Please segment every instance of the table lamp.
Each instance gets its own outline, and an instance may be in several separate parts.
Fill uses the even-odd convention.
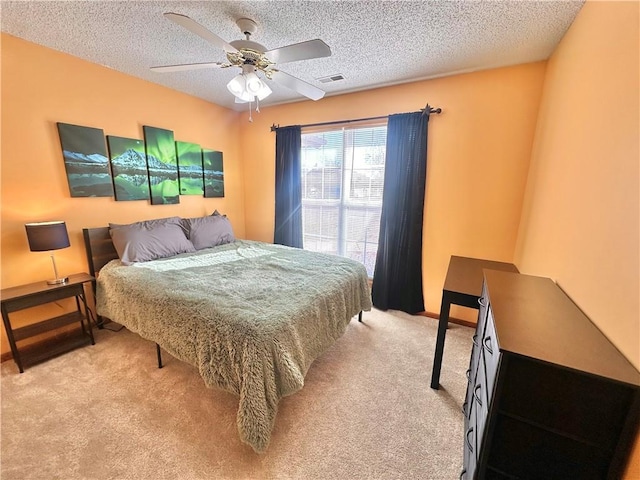
[[[50,222],[27,223],[25,225],[30,251],[50,251],[69,247],[70,245],[67,229],[64,221],[48,221]],[[51,285],[63,284],[68,281],[68,277],[59,278],[53,252],[50,254],[54,270],[55,278],[51,280],[47,280],[47,283]]]

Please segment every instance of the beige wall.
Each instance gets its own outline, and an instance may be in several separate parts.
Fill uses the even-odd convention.
[[[48,254],[29,252],[24,226],[26,222],[60,219],[66,221],[72,247],[54,252],[61,275],[88,270],[82,237],[82,227],[106,226],[108,222],[124,223],[137,220],[170,216],[199,216],[217,209],[228,214],[238,236],[244,236],[244,189],[242,159],[239,152],[238,114],[218,106],[10,36],[2,33],[1,95],[2,131],[1,160],[1,284],[3,288],[53,277],[53,270]],[[112,198],[70,198],[56,121],[100,128],[108,135],[142,138],[142,125],[149,125],[173,130],[176,139],[200,144],[205,147],[223,151],[225,172],[225,199],[206,199],[196,196],[182,196],[180,205],[150,205],[148,201],[116,201]],[[19,312],[12,316],[18,325],[35,320],[41,312]],[[3,328],[1,348],[4,353],[9,350]]]
[[[640,210],[639,187],[640,176],[639,71],[639,2],[587,2],[549,61],[542,100],[515,261],[523,272],[552,277],[628,358],[636,367],[640,369],[640,239],[639,228]]]
[[[377,116],[418,110],[428,104],[443,108],[443,114],[431,116],[429,128],[423,251],[423,273],[426,311],[439,313],[443,282],[451,254],[511,261],[513,256],[545,68],[545,63],[535,63],[325,98],[318,102],[302,102],[263,109],[261,113],[253,115],[253,123],[248,123],[248,113],[241,114],[240,120],[245,168],[245,219],[247,237],[272,242],[274,229],[275,135],[269,128],[274,123],[282,126]],[[475,321],[476,312],[453,308],[452,315]]]

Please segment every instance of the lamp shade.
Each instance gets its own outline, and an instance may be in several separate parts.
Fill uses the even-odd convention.
[[[30,223],[25,225],[30,251],[47,251],[65,248],[70,246],[66,225],[64,221],[52,221],[48,222]]]
[[[246,82],[245,78],[243,74],[239,74],[230,81],[227,85],[228,90],[235,96],[241,96],[245,90]]]
[[[262,82],[260,83],[262,84],[260,89],[256,95],[259,101],[260,100],[261,101],[272,93],[272,91],[266,83]]]
[[[251,95],[255,95],[259,92],[262,87],[262,83],[258,76],[253,72],[245,74],[245,83],[246,91],[250,93]]]

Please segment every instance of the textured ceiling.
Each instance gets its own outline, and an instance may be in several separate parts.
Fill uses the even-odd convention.
[[[225,54],[201,38],[165,18],[162,13],[173,12],[188,16],[228,42],[244,38],[234,21],[247,16],[257,22],[258,30],[251,39],[271,49],[320,37],[331,47],[331,57],[279,64],[278,68],[326,91],[327,96],[416,80],[547,59],[576,16],[585,1],[381,1],[371,0],[349,1],[58,1],[9,1],[1,0],[0,21],[2,31],[35,43],[234,109],[244,109],[226,89],[226,83],[239,72],[239,68],[210,69],[165,73],[151,72],[148,67],[172,64],[226,61]],[[263,106],[307,99],[284,87],[269,81],[273,94],[262,102]],[[320,83],[318,78],[341,73],[346,79],[330,83]]]

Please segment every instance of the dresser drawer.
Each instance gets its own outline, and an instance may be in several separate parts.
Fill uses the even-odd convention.
[[[478,441],[476,437],[476,412],[477,406],[474,401],[473,394],[473,389],[474,383],[470,382],[468,386],[468,395],[467,414],[465,418],[465,424],[463,442],[463,471],[460,478],[471,480],[473,478],[477,463],[478,447],[477,449]]]
[[[487,399],[491,400],[494,385],[499,366],[500,354],[499,346],[492,312],[489,308],[487,319],[485,333],[481,343],[486,373],[486,389]]]
[[[460,477],[467,480],[473,480],[477,463],[477,450],[476,445],[477,445],[475,433],[475,426],[471,425],[465,432],[464,439],[464,456],[463,473]]]
[[[462,410],[465,416],[465,425],[464,423],[465,432],[468,427],[468,422],[471,409],[472,394],[473,390],[474,380],[471,380],[471,370],[469,369],[466,373],[467,379],[468,379],[466,392]]]
[[[475,412],[476,424],[476,431],[477,443],[481,444],[485,425],[488,413],[488,403],[489,399],[487,395],[487,386],[485,374],[485,368],[483,362],[482,353],[481,355],[476,381],[473,391],[473,396],[472,401]]]
[[[482,337],[477,332],[472,338],[473,347],[471,355],[469,372],[468,377],[472,383],[474,383],[477,370],[480,353],[482,349],[481,339]]]
[[[467,387],[467,392],[465,397],[465,401],[463,405],[463,412],[465,413],[465,417],[468,418],[469,412],[468,406],[472,393],[473,387],[475,383],[476,374],[480,355],[482,348],[480,340],[481,336],[476,332],[472,339],[472,343],[473,343],[469,369],[467,370],[466,374],[468,382]]]
[[[486,326],[487,313],[489,309],[489,297],[486,289],[483,284],[482,294],[478,299],[479,308],[476,332],[479,336],[479,338],[482,338],[484,332],[485,324]]]

